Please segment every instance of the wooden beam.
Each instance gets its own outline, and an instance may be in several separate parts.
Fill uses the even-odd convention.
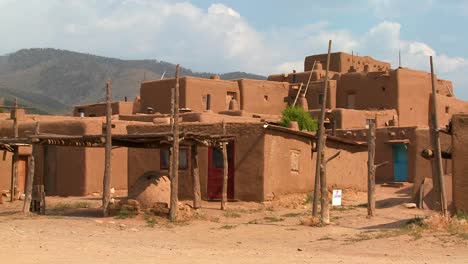
[[[330,57],[332,41],[329,40],[327,60],[326,68],[325,81],[323,93],[323,97],[320,115],[318,132],[317,133],[317,150],[316,167],[315,178],[313,204],[312,214],[315,218],[318,214],[318,206],[319,192],[321,177],[320,177],[322,170],[322,159],[324,156],[324,148],[326,135],[325,134],[324,123],[327,100],[328,82],[329,78],[328,75],[329,73]]]
[[[110,185],[111,179],[111,161],[112,139],[112,122],[111,93],[111,83],[108,79],[106,86],[106,129],[105,133],[106,137],[105,148],[105,168],[103,182],[103,195],[102,199],[103,207],[103,213],[106,218],[108,215],[108,209],[111,197],[110,189],[111,189]]]
[[[190,147],[191,151],[191,170],[193,186],[193,208],[196,209],[201,208],[201,198],[200,183],[199,174],[198,153],[198,148],[196,144],[192,144]]]
[[[431,78],[432,92],[432,104],[431,133],[432,143],[435,154],[434,165],[435,173],[433,173],[433,183],[435,192],[437,197],[436,201],[440,201],[440,209],[443,215],[447,217],[447,205],[443,170],[441,152],[440,140],[438,128],[437,105],[437,96],[435,84],[435,78],[432,55],[430,57]]]
[[[321,198],[321,219],[322,223],[327,224],[331,223],[330,222],[329,214],[328,195],[327,182],[326,175],[326,171],[327,163],[325,159],[324,151],[320,151],[322,152],[319,152],[321,156],[320,172],[320,176]],[[326,140],[326,138],[323,139]]]
[[[37,145],[32,143],[31,148],[32,148],[31,155],[29,162],[29,167],[28,176],[26,182],[25,198],[23,208],[23,213],[29,213],[31,205],[32,195],[32,190],[35,174],[35,159],[37,155]],[[39,124],[40,123],[36,122],[35,131],[35,135],[39,134]]]
[[[171,183],[170,208],[170,213],[169,215],[170,221],[177,221],[178,203],[178,178],[179,156],[179,75],[180,67],[178,63],[176,66],[176,71],[174,100],[174,104],[173,125],[173,130],[172,128],[173,136],[173,142],[172,151],[173,149],[172,158],[172,168],[170,177]]]
[[[367,207],[368,211],[368,216],[372,218],[375,214],[375,202],[376,204],[375,195],[375,178],[376,166],[374,165],[375,155],[375,143],[376,137],[375,133],[376,129],[375,119],[368,119],[368,203]]]

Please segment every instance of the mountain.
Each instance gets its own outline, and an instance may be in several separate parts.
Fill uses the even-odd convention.
[[[70,114],[71,108],[75,105],[92,103],[103,101],[105,97],[105,83],[109,77],[112,81],[112,100],[122,100],[126,95],[131,101],[139,92],[140,83],[144,80],[160,79],[163,74],[167,77],[174,77],[175,65],[168,62],[153,60],[124,60],[56,49],[36,49],[25,49],[0,57],[0,97],[5,98],[5,105],[9,105],[16,96],[21,105],[35,107],[35,110],[30,112],[56,114]],[[241,72],[232,72],[219,75],[223,79],[237,79],[241,78],[260,79],[266,79],[263,76]],[[214,73],[200,73],[181,67],[181,76],[208,77]]]

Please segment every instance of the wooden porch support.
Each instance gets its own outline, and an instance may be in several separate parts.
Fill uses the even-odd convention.
[[[202,207],[201,206],[201,199],[200,182],[199,175],[198,154],[198,149],[196,144],[192,144],[191,147],[191,170],[193,185],[193,208],[197,209]]]
[[[440,201],[439,207],[443,216],[448,216],[447,211],[447,205],[445,189],[445,185],[443,175],[443,170],[441,152],[440,140],[438,127],[437,106],[437,96],[435,84],[435,76],[434,74],[433,59],[430,55],[431,80],[432,88],[432,102],[431,125],[430,127],[432,143],[434,151],[435,159],[432,161],[434,162],[433,169],[433,181],[436,205]]]
[[[31,144],[32,151],[31,156],[29,162],[29,169],[26,182],[25,198],[23,208],[23,213],[27,213],[30,211],[32,196],[32,192],[33,184],[35,176],[35,159],[37,156],[37,148],[36,144]],[[40,123],[36,122],[35,131],[35,135],[39,135],[39,124]]]
[[[10,198],[10,202],[13,202],[15,199],[15,194],[18,171],[19,149],[17,146],[13,146],[12,167],[11,181]],[[16,97],[14,101],[13,114],[13,136],[14,138],[18,138],[19,134],[18,129],[17,117],[18,105],[18,101]]]
[[[368,204],[367,206],[368,216],[371,217],[375,215],[375,203],[376,205],[375,196],[375,178],[376,166],[374,165],[375,153],[375,138],[376,140],[375,132],[376,128],[375,119],[368,119],[368,176]]]
[[[226,209],[227,199],[227,194],[228,174],[228,167],[227,146],[227,142],[222,142],[221,147],[222,145],[223,165],[223,178],[222,193],[221,206],[221,210],[225,210]],[[222,125],[223,133],[225,136],[226,132],[226,126],[224,120],[223,119]]]
[[[319,124],[317,135],[317,149],[316,168],[314,189],[313,204],[312,215],[317,218],[318,214],[318,207],[319,191],[321,183],[320,182],[322,179],[321,174],[322,176],[322,168],[323,164],[322,159],[324,156],[324,150],[326,134],[325,135],[324,123],[326,107],[327,103],[328,81],[329,77],[328,76],[329,73],[330,57],[332,41],[329,40],[327,60],[326,68],[325,81],[323,93],[323,98],[320,115]],[[325,186],[326,189],[326,183]]]
[[[179,75],[180,67],[177,63],[176,67],[174,97],[174,104],[173,111],[174,109],[173,122],[173,126],[172,130],[173,134],[173,144],[172,148],[173,152],[171,156],[172,160],[171,172],[170,176],[171,184],[170,207],[169,217],[170,221],[177,221],[178,201],[178,179],[179,157]]]
[[[108,215],[108,209],[111,197],[110,191],[111,173],[111,161],[112,139],[112,125],[111,121],[112,117],[111,98],[111,84],[109,79],[106,85],[106,125],[105,155],[105,168],[103,182],[103,195],[102,199],[103,207],[103,214],[106,218]]]
[[[320,173],[321,195],[321,219],[322,223],[327,224],[331,223],[330,222],[329,204],[328,193],[326,172],[327,164],[332,160],[336,158],[340,155],[341,151],[339,151],[326,160],[325,161],[324,153],[322,150],[322,163],[320,166]]]

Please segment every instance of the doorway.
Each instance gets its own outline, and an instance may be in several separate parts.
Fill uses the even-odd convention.
[[[404,144],[394,144],[393,146],[392,144],[393,154],[393,163],[394,181],[399,182],[407,182],[408,180],[408,161],[407,146]]]
[[[218,147],[210,147],[208,150],[208,171],[207,192],[207,196],[209,200],[217,200],[221,199],[222,194],[223,178],[223,169],[224,165],[223,158],[222,149]],[[234,174],[235,170],[234,165],[235,158],[234,157],[234,143],[230,142],[227,146],[228,169],[228,173],[227,194],[228,199],[234,199]]]

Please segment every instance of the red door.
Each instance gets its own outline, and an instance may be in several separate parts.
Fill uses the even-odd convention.
[[[208,153],[208,184],[207,189],[208,199],[213,200],[217,200],[221,199],[222,194],[223,174],[223,160],[222,149],[217,147],[210,147]],[[234,144],[230,142],[227,146],[228,166],[228,176],[227,193],[228,199],[234,199],[234,170],[235,172],[234,163]]]

